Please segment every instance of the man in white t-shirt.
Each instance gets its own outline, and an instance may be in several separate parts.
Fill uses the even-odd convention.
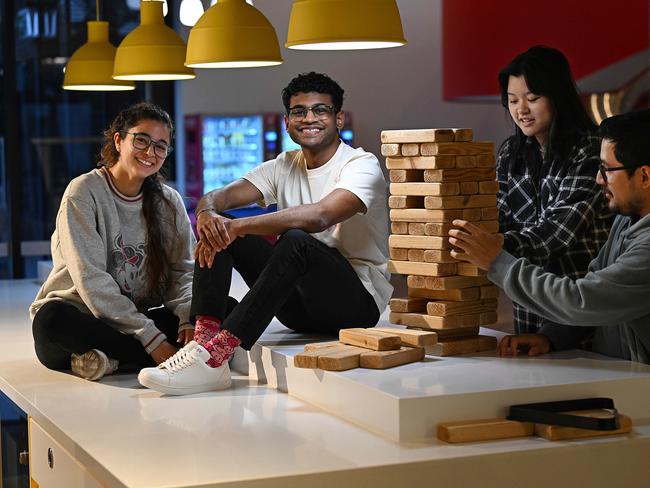
[[[195,340],[162,365],[142,371],[139,378],[143,385],[168,394],[184,394],[225,388],[230,385],[229,359],[238,345],[250,350],[275,315],[286,326],[297,331],[336,335],[340,329],[348,327],[371,327],[376,324],[392,293],[387,266],[388,221],[386,203],[386,184],[377,157],[360,149],[353,149],[340,140],[338,131],[343,125],[343,89],[326,75],[312,72],[295,77],[282,92],[287,132],[302,150],[281,153],[276,159],[265,162],[239,180],[205,195],[196,209],[198,235],[191,315],[195,323]],[[245,206],[258,201],[278,205],[278,212],[232,220],[223,214],[228,210]],[[233,266],[241,274],[250,289],[240,303],[228,297]],[[263,239],[264,235],[279,235],[274,245]]]

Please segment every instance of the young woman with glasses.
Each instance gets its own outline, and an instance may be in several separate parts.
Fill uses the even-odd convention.
[[[71,181],[63,196],[52,238],[53,269],[30,308],[37,357],[47,368],[68,369],[89,380],[95,380],[117,369],[138,369],[164,361],[193,338],[193,329],[189,322],[195,241],[181,197],[176,191],[163,184],[160,171],[172,148],[173,125],[166,111],[150,103],[139,103],[121,111],[104,134],[105,139],[98,168]]]
[[[596,181],[599,165],[600,140],[595,134],[596,127],[587,114],[577,92],[567,59],[560,51],[549,47],[535,46],[514,58],[499,74],[501,101],[514,122],[515,133],[502,144],[497,159],[497,175],[500,185],[498,199],[501,229],[505,236],[504,248],[516,257],[523,257],[553,273],[577,279],[584,275],[590,262],[607,239],[611,218],[606,211],[602,192]],[[516,333],[536,332],[543,322],[541,318],[514,303],[514,322]]]

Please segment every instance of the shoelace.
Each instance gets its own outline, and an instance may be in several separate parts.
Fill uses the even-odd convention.
[[[180,350],[175,354],[159,365],[160,368],[166,369],[170,372],[177,372],[194,363],[197,356],[196,347],[190,349],[184,348]]]

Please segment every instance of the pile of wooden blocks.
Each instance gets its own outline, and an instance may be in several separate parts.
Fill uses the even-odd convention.
[[[294,366],[300,368],[320,369],[334,371],[341,371],[356,368],[385,369],[422,360],[425,354],[425,348],[436,344],[436,334],[424,331],[395,328],[377,328],[367,329],[358,328],[342,329],[339,333],[339,341],[308,344],[304,346],[304,352],[294,356]]]
[[[487,280],[484,272],[472,264],[461,262],[451,257],[448,233],[454,219],[463,219],[477,224],[487,231],[498,235],[499,226],[496,199],[498,188],[495,171],[494,148],[492,142],[473,142],[473,129],[424,129],[420,130],[391,130],[381,132],[382,155],[386,156],[386,165],[390,173],[390,195],[389,200],[391,227],[389,272],[407,275],[408,298],[392,298],[390,305],[390,322],[414,328],[435,330],[439,343],[426,354],[445,356],[496,349],[496,338],[478,335],[479,326],[497,323],[498,289]]]

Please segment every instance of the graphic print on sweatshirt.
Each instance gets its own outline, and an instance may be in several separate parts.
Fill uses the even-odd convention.
[[[144,277],[145,243],[140,243],[136,245],[129,244],[125,244],[121,233],[115,237],[113,244],[113,249],[111,252],[111,268],[109,271],[118,284],[123,294],[131,299],[132,301],[137,302],[137,292],[143,289],[144,281]]]

